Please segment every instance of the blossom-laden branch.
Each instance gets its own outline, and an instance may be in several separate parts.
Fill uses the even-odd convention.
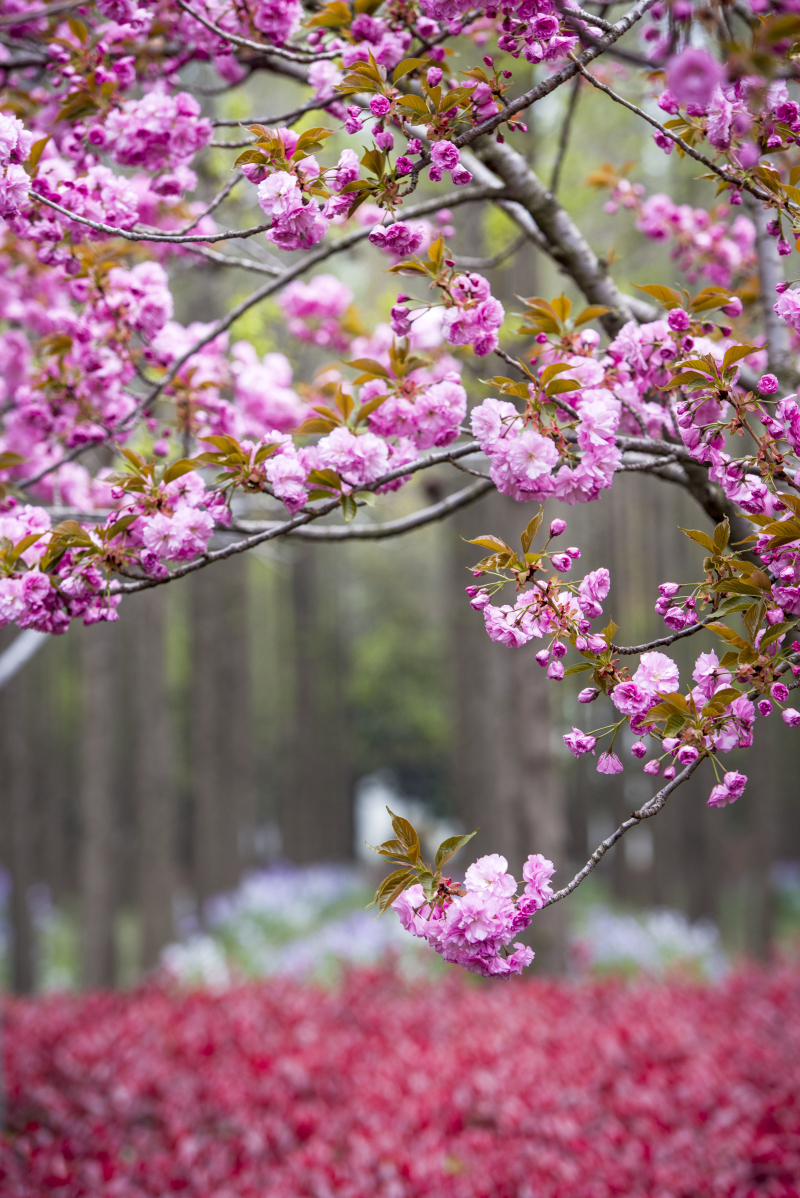
[[[654,813],[706,757],[718,778],[707,802],[721,807],[740,798],[747,778],[720,765],[727,751],[751,745],[756,721],[778,708],[786,725],[800,727],[800,712],[786,705],[800,675],[800,459],[800,407],[792,394],[800,293],[783,282],[780,264],[800,234],[799,108],[782,81],[798,69],[784,14],[763,6],[757,21],[721,22],[718,56],[711,54],[714,25],[697,48],[689,16],[640,0],[618,21],[544,0],[474,10],[463,0],[421,0],[420,10],[330,3],[305,11],[297,0],[258,0],[222,12],[196,0],[139,9],[130,0],[98,0],[97,7],[30,4],[0,18],[4,44],[27,55],[25,104],[19,102],[19,53],[2,66],[9,85],[0,112],[0,212],[5,273],[0,470],[0,620],[43,634],[117,617],[122,596],[168,582],[278,537],[341,541],[397,536],[439,520],[494,488],[522,504],[593,502],[625,472],[645,472],[685,487],[714,522],[713,531],[684,530],[703,553],[692,581],[662,583],[654,606],[669,632],[640,645],[619,645],[614,621],[598,626],[612,586],[604,567],[577,577],[580,546],[560,547],[565,521],[529,518],[517,548],[486,532],[467,595],[492,640],[511,649],[541,641],[533,659],[554,683],[587,673],[579,699],[585,710],[603,694],[615,713],[611,724],[563,737],[574,756],[595,755],[601,774],[625,768],[615,746],[624,727],[637,734],[630,753],[664,787],[609,838],[564,891],[551,892],[552,863],[530,854],[521,891],[495,855],[469,866],[462,886],[443,873],[453,845],[425,864],[414,831],[399,821],[395,841],[381,847],[402,872],[379,898],[447,959],[493,977],[521,971],[531,957],[514,939],[540,908],[570,893],[625,830]],[[644,236],[667,243],[691,290],[655,282],[628,296],[554,194],[584,80],[654,129],[656,146],[700,161],[727,200],[706,212],[653,195],[608,164],[592,174],[589,185],[611,193],[605,209],[628,211]],[[511,351],[506,313],[484,274],[514,255],[525,239],[550,257],[587,302],[575,310],[565,295],[522,299],[521,349]],[[266,275],[261,285],[206,325],[176,322],[169,271],[207,265]],[[404,284],[384,325],[362,317],[346,284],[311,269],[366,244]],[[573,79],[550,191],[504,134],[524,135],[521,113]],[[270,120],[218,118],[214,98],[261,71],[288,77],[313,92],[291,111]],[[353,522],[363,507],[404,486],[416,473],[446,462],[476,478],[459,491],[402,518]],[[498,204],[522,233],[497,255],[468,256],[452,250],[451,209],[471,201]],[[249,341],[228,339],[239,321],[272,298],[286,330],[279,344],[307,343],[325,354],[326,368],[299,382],[285,353],[259,354]],[[624,99],[587,67],[606,53],[643,69],[665,120]],[[221,151],[216,127],[247,129],[229,177],[201,201],[198,178],[210,179]],[[445,69],[449,40],[463,34],[498,46],[454,78]],[[461,371],[466,353],[504,364],[469,408]],[[699,634],[723,643],[700,653],[685,687],[669,647]],[[232,198],[259,205],[264,221],[244,228],[223,227]],[[518,58],[550,69],[520,93],[513,74]],[[286,514],[263,522],[240,518],[244,497]],[[182,91],[181,74],[202,64],[219,83]],[[645,50],[639,54],[619,41],[638,24]],[[744,311],[758,270],[762,312]],[[292,128],[315,109],[333,126]],[[328,150],[337,129],[351,139],[336,159]],[[417,205],[409,199],[424,179],[433,194]],[[249,256],[215,245],[249,241]],[[509,584],[513,601],[494,601]]]

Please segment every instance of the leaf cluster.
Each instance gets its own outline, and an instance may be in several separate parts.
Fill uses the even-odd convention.
[[[460,848],[470,841],[478,830],[466,835],[450,837],[441,843],[437,851],[432,865],[423,862],[419,837],[412,824],[403,817],[396,815],[386,806],[392,821],[394,837],[378,846],[369,846],[381,856],[386,863],[398,867],[382,882],[369,906],[378,905],[380,914],[384,912],[404,890],[415,884],[421,885],[427,902],[432,904],[450,893],[449,880],[442,877],[442,870]]]
[[[563,294],[549,301],[539,297],[528,298],[518,297],[526,306],[527,311],[521,316],[525,322],[518,332],[524,335],[535,335],[541,333],[562,337],[568,336],[581,326],[608,313],[610,309],[602,305],[591,305],[583,309],[573,317],[571,301]]]

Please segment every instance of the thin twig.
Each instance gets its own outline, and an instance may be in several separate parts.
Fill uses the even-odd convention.
[[[202,219],[215,211],[224,201],[229,196],[233,189],[238,183],[244,177],[242,171],[237,171],[234,175],[209,203],[206,208],[202,211],[188,224],[182,228],[176,231],[176,235],[183,235],[189,232],[193,228],[197,226]]]
[[[227,267],[236,267],[256,273],[269,275],[275,277],[283,273],[283,268],[259,262],[253,259],[224,254],[204,247],[195,245],[187,252],[199,255],[215,264]]]
[[[671,794],[690,777],[705,757],[701,756],[697,760],[686,767],[663,787],[658,793],[620,825],[609,837],[602,841],[585,865],[575,876],[569,884],[554,894],[544,903],[544,907],[550,906],[571,894],[595,868],[606,854],[628,830],[660,811]]]
[[[711,613],[706,619],[672,634],[666,637],[656,639],[650,642],[634,646],[619,646],[615,644],[608,645],[612,652],[624,655],[630,655],[639,654],[663,646],[669,645],[679,640],[693,635],[705,628],[709,622],[715,621],[718,617],[717,613]]]
[[[573,55],[567,55],[575,62],[580,72],[594,87],[610,97],[614,101],[640,117],[663,134],[685,153],[705,166],[728,184],[738,189],[747,191],[760,200],[766,201],[771,198],[765,190],[751,183],[747,179],[732,175],[718,167],[710,158],[695,149],[687,142],[637,106],[624,99],[586,70],[582,62]]]
[[[337,101],[341,101],[341,96],[334,96],[324,100],[317,97],[307,102],[290,112],[273,116],[243,118],[245,119],[212,119],[211,124],[215,127],[246,127],[253,124],[259,124],[267,126],[274,126],[286,123],[311,111],[324,108]]]
[[[75,213],[35,191],[31,191],[27,194],[32,201],[43,203],[72,220],[100,232],[134,242],[145,241],[172,244],[210,243],[234,239],[248,238],[271,228],[269,222],[241,230],[231,230],[210,234],[167,234],[156,231],[150,232],[127,230],[89,219]]]
[[[469,270],[487,270],[495,268],[501,263],[518,252],[528,239],[527,234],[523,233],[495,255],[482,258],[464,257],[456,255],[454,259],[457,267]]]
[[[558,151],[551,178],[550,190],[553,194],[557,194],[561,172],[569,141],[572,123],[577,106],[581,84],[581,78],[579,74],[575,76],[566,114],[563,121],[560,133]]]
[[[40,19],[66,12],[79,7],[79,0],[67,0],[67,2],[57,3],[45,8],[0,17],[0,29],[22,24],[32,23]]]
[[[615,23],[612,30],[590,48],[582,52],[580,57],[528,91],[487,119],[453,140],[459,148],[470,144],[484,135],[492,132],[510,118],[550,94],[579,71],[581,63],[585,64],[594,61],[637,23],[657,0],[638,0],[629,11]]]
[[[259,43],[224,30],[201,15],[183,0],[177,0],[178,6],[200,23],[223,40],[244,48],[251,49],[263,54],[269,54],[285,58],[290,61],[307,64],[322,60],[329,60],[338,56],[342,50],[328,51],[323,51],[311,53],[307,51],[297,52],[281,47]]]
[[[374,540],[395,537],[444,519],[452,512],[472,503],[493,488],[494,484],[483,475],[481,481],[456,492],[441,501],[408,516],[392,520],[362,525],[353,524],[341,526],[325,527],[304,526],[286,534],[286,537],[321,541]],[[243,520],[233,522],[233,530],[250,533],[273,527],[272,523]],[[449,463],[460,469],[466,469],[452,458]]]

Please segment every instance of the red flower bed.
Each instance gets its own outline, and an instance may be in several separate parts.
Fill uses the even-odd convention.
[[[617,982],[574,985],[532,981],[473,986],[457,983],[406,985],[393,976],[356,973],[335,993],[279,980],[224,992],[177,994],[161,989],[7,1003],[4,1030],[11,1129],[0,1146],[0,1193],[6,1198],[32,1195],[219,1198],[561,1198],[800,1195],[800,971],[786,968],[770,973],[747,971],[714,988],[684,983],[628,985]]]

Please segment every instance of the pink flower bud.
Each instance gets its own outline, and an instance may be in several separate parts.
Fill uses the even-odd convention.
[[[758,701],[757,706],[760,715],[765,718],[771,714],[772,710],[772,704],[770,700],[765,698]]]
[[[570,570],[572,565],[572,559],[568,553],[564,552],[551,555],[551,562],[554,568],[562,573]]]
[[[426,80],[428,87],[432,88],[436,87],[440,83],[444,73],[440,67],[432,67],[428,69],[426,76]]]
[[[547,675],[549,679],[559,681],[564,679],[564,666],[560,661],[552,660],[547,669]]]
[[[535,655],[535,659],[538,665],[542,667],[545,667],[550,659],[550,653],[549,649],[542,649]]]
[[[674,308],[669,312],[668,319],[668,324],[671,329],[676,332],[682,332],[689,328],[691,321],[687,312],[680,308]]]
[[[647,752],[647,745],[642,741],[636,741],[631,747],[631,754],[638,759],[643,758]]]
[[[788,727],[793,728],[800,726],[800,712],[793,708],[786,708],[782,713],[782,718],[784,722]]]
[[[758,390],[763,394],[772,394],[778,391],[779,386],[779,382],[777,378],[774,374],[765,374],[759,379],[758,386]]]
[[[686,766],[691,764],[697,760],[699,756],[699,751],[695,746],[689,745],[684,745],[679,750],[677,754],[677,759],[681,765]]]
[[[729,303],[722,308],[722,312],[731,319],[734,319],[741,316],[743,309],[742,300],[737,296],[733,296]]]
[[[660,772],[661,766],[658,759],[653,759],[644,765],[644,772],[651,776],[657,776]]]
[[[679,742],[678,737],[665,737],[662,741],[662,747],[667,752],[671,752],[675,749]]]
[[[786,685],[780,682],[773,682],[771,689],[771,695],[773,699],[778,702],[785,702],[789,696],[789,691]]]
[[[564,657],[568,651],[566,647],[561,641],[556,641],[551,645],[551,650],[553,657],[559,659]]]
[[[566,548],[566,552],[572,560],[576,560],[580,559],[581,555],[580,549],[574,546],[570,546]]]
[[[372,97],[369,102],[369,109],[373,116],[380,118],[385,116],[388,112],[390,108],[390,103],[387,97],[378,93]]]
[[[551,538],[559,536],[564,532],[567,526],[566,521],[560,518],[554,518],[551,523],[549,532]]]
[[[606,751],[600,755],[596,768],[598,773],[610,775],[615,775],[623,772],[623,765],[619,758],[615,753]]]
[[[599,689],[592,687],[587,687],[580,691],[577,697],[579,702],[583,704],[587,704],[594,701],[600,693]]]
[[[663,776],[666,781],[669,781],[675,778],[676,771],[674,766],[669,766],[664,772]]]

